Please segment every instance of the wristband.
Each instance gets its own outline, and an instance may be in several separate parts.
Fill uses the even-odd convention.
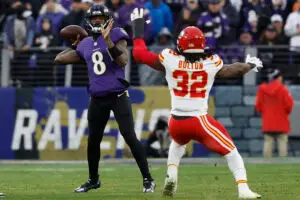
[[[246,63],[250,65],[250,69],[252,69],[256,67],[256,65],[252,63]]]
[[[122,51],[120,51],[116,46],[112,46],[114,47],[108,49],[108,51],[110,55],[114,60],[121,55],[122,55]]]
[[[133,38],[133,39],[138,38],[143,38],[144,36],[144,18],[139,18],[137,19],[132,22]]]

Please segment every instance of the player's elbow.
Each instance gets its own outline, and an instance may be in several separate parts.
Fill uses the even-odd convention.
[[[119,64],[121,67],[125,67],[129,62],[129,57],[127,56],[122,56],[121,62],[119,62]]]
[[[58,55],[57,55],[54,60],[54,63],[57,64],[63,64],[63,60],[62,56]]]

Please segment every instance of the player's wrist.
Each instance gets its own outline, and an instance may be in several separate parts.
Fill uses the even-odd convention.
[[[132,22],[133,38],[134,39],[139,38],[143,38],[144,36],[144,18],[139,18],[137,19]]]
[[[113,48],[115,45],[111,39],[109,38],[105,40],[106,44],[107,44],[108,48]]]
[[[112,48],[108,48],[108,51],[110,55],[113,60],[117,60],[115,59],[120,56],[121,54],[122,56],[122,51],[121,51],[117,48],[118,47],[114,45]]]
[[[251,70],[255,68],[257,66],[255,64],[251,63],[248,62],[247,64],[249,65]]]

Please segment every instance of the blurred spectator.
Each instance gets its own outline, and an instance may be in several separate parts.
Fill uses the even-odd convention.
[[[254,14],[256,15],[257,23],[257,29],[258,35],[261,35],[262,32],[267,26],[270,22],[270,18],[272,14],[272,12],[270,8],[264,4],[259,1],[261,0],[251,0],[248,2],[249,1],[245,1],[242,7],[241,14],[241,26],[247,25],[248,27],[249,25],[249,21],[251,21],[251,18],[254,18]],[[245,23],[247,24],[242,24]]]
[[[198,19],[200,16],[201,12],[203,12],[205,10],[199,2],[198,0],[187,0],[185,8],[189,9],[191,13],[191,20],[192,20],[194,24],[196,24]]]
[[[105,0],[93,0],[93,4],[105,4]]]
[[[74,0],[57,0],[57,3],[61,4],[66,10],[70,10],[71,6],[71,5]]]
[[[300,0],[296,0],[298,1],[294,1],[296,2],[294,3],[292,8],[292,12],[297,11],[299,8],[300,10]]]
[[[4,31],[4,46],[10,50],[19,49],[27,50],[32,46],[34,37],[35,25],[34,19],[31,16],[32,12],[26,9],[26,7],[22,4],[21,4],[15,8],[16,10],[16,14],[14,15],[9,16],[6,21]]]
[[[61,23],[61,28],[63,28],[69,25],[76,25],[83,26],[84,22],[84,20],[83,22],[85,12],[83,11],[82,7],[81,0],[73,0],[71,7],[71,10],[69,14],[64,17]]]
[[[7,7],[4,7],[6,11],[6,15],[9,15],[16,14],[17,7],[18,7],[23,4],[22,1],[18,0],[6,0],[6,3]]]
[[[118,13],[117,23],[120,27],[125,29],[131,39],[132,35],[131,24],[130,15],[134,8],[143,8],[143,6],[136,3],[136,0],[124,0],[124,4],[119,8]],[[151,35],[151,24],[153,23],[150,23],[145,26],[145,39],[148,41]],[[149,20],[150,19],[150,15],[149,10],[145,9],[144,12],[144,16],[145,20]],[[133,42],[129,41],[129,45]]]
[[[142,86],[161,85],[166,85],[165,75],[163,72],[157,71],[151,68],[146,65],[141,64],[138,69],[139,69],[140,85]],[[172,41],[172,35],[168,29],[169,28],[163,28],[158,35],[156,40],[154,44],[150,46],[149,47],[150,50],[157,53],[160,53],[163,49],[168,48],[174,49],[176,47],[175,46]]]
[[[264,151],[263,153],[264,157],[272,157],[273,152],[274,140],[277,136],[278,144],[279,156],[287,156],[288,150],[288,135],[286,135],[290,132],[290,128],[289,115],[291,114],[293,106],[293,99],[287,88],[283,85],[283,76],[279,70],[274,70],[268,75],[269,83],[264,83],[259,86],[256,98],[256,104],[255,106],[257,110],[262,116],[262,131],[264,134]]]
[[[177,22],[175,26],[175,38],[177,38],[177,37],[181,31],[182,30],[186,27],[189,26],[196,26],[198,20],[200,16],[200,13],[204,10],[200,4],[199,6],[198,0],[187,0],[186,6],[184,7],[183,7],[177,20]]]
[[[82,0],[82,9],[85,11],[87,11],[92,4],[93,2],[93,0]]]
[[[156,124],[155,128],[149,137],[146,146],[147,144],[147,157],[152,157],[156,158],[163,157],[167,157],[168,155],[168,151],[169,145],[171,141],[170,136],[168,130],[168,121],[167,117],[161,116],[158,120]],[[158,144],[156,148],[154,145],[155,142],[158,142],[159,146]]]
[[[258,31],[258,18],[255,12],[255,10],[254,12],[253,10],[248,13],[248,17],[247,21],[244,26],[244,28],[245,28],[249,29],[255,41],[258,41],[260,37],[260,33]]]
[[[287,49],[281,48],[277,48],[273,45],[280,45],[284,44],[284,39],[277,34],[276,29],[273,25],[270,24],[262,34],[262,35],[258,43],[259,44],[269,46],[264,48],[259,48],[259,56],[263,62],[265,67],[268,68],[272,68],[277,67],[280,65],[288,62],[288,57],[286,53]]]
[[[279,14],[283,19],[287,19],[286,18],[288,14],[287,5],[287,0],[272,0],[272,14]]]
[[[41,48],[41,49],[45,49],[49,47],[52,47],[57,45],[57,41],[55,33],[54,34],[51,30],[52,23],[51,25],[51,20],[48,18],[43,18],[42,23],[42,29],[40,34],[36,36],[35,41],[35,46],[37,46]]]
[[[290,37],[290,46],[292,47],[291,50],[293,51],[300,52],[300,8],[298,8],[298,10],[291,13],[289,15],[286,22],[284,29],[287,36]]]
[[[230,47],[229,46],[225,52],[225,56],[227,56],[223,58],[223,61],[227,63],[241,62],[244,58],[245,56],[245,50],[244,46],[255,45],[255,42],[251,33],[250,29],[246,28],[242,28],[240,32],[239,40],[235,42]]]
[[[240,33],[239,39],[237,43],[235,44],[244,46],[251,45],[255,45],[255,41],[254,41],[250,30],[246,28],[243,28]]]
[[[222,39],[226,38],[226,34],[229,32],[229,25],[227,17],[221,10],[222,6],[222,4],[220,0],[209,0],[208,8],[208,12],[203,12],[197,22],[197,26],[203,31],[206,37],[206,46],[210,48],[216,48],[218,44]],[[226,41],[226,39],[225,40],[222,41]]]
[[[185,4],[187,0],[164,0],[164,1],[168,6],[171,10],[173,15],[173,21],[177,21],[178,17],[178,12],[179,14]],[[151,1],[149,0],[139,0],[142,1]],[[201,2],[200,0],[199,2]]]
[[[223,44],[229,44],[235,41],[236,41],[237,37],[237,32],[239,25],[240,21],[239,20],[239,14],[236,10],[231,4],[230,0],[221,0],[223,5],[223,9],[222,10],[223,12],[227,17],[229,24],[229,31],[227,35],[227,42]]]
[[[162,28],[167,27],[170,31],[173,30],[173,23],[172,12],[168,6],[163,2],[160,0],[152,0],[145,4],[145,8],[146,8],[150,11],[151,19],[154,23],[155,22],[152,28],[152,31],[151,38],[155,38]]]
[[[113,0],[109,1],[106,3],[108,8],[113,15],[116,20],[118,17],[118,9],[123,5],[123,1],[121,0]]]
[[[287,38],[284,33],[283,28],[283,20],[281,16],[277,14],[276,14],[271,17],[271,21],[272,25],[276,28],[276,30],[278,37],[282,40],[284,44],[287,44]]]
[[[50,18],[52,26],[52,31],[54,31],[58,36],[59,34],[60,29],[61,25],[61,22],[64,17],[68,12],[65,8],[63,8],[60,4],[56,3],[56,0],[47,0],[47,1],[42,7],[41,12],[40,10],[40,15],[37,20],[36,29],[37,34],[41,33],[41,28],[42,24],[41,23],[44,17]]]
[[[243,1],[241,0],[230,0],[231,5],[233,6],[238,13],[240,13],[243,3]]]
[[[283,38],[279,37],[281,36],[277,34],[277,31],[275,27],[271,24],[270,24],[263,33],[259,41],[259,44],[266,45],[277,45],[284,44],[284,42]]]

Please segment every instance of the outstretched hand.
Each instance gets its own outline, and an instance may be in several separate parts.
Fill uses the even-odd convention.
[[[258,58],[256,57],[252,57],[248,54],[246,58],[245,63],[250,64],[252,67],[253,65],[252,69],[253,71],[258,72],[262,69],[260,68],[264,68],[263,67],[262,61]]]
[[[136,8],[132,11],[131,16],[131,20],[132,22],[138,19],[143,18],[144,14],[144,9],[142,8]]]
[[[104,40],[108,41],[106,40],[110,40],[110,31],[112,30],[114,22],[115,21],[111,18],[109,21],[109,23],[107,27],[105,29],[103,25],[101,26],[102,32],[101,30],[102,34],[102,35],[104,39]]]
[[[135,8],[132,12],[130,17],[131,19],[132,27],[133,39],[138,38],[143,38],[144,36],[144,22],[145,24],[144,18],[145,10],[142,8]]]

